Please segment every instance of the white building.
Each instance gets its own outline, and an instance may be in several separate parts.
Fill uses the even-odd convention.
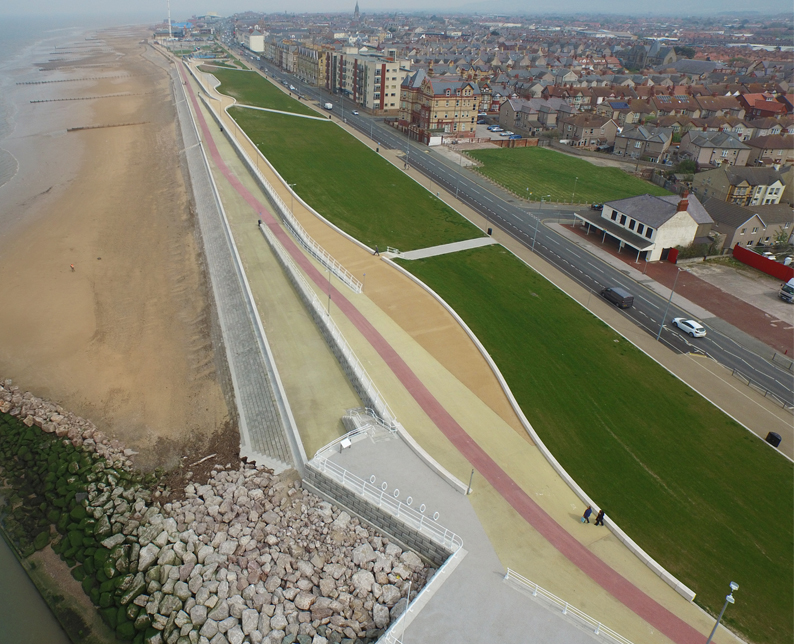
[[[250,32],[244,31],[238,35],[238,40],[242,46],[255,53],[264,53],[264,33],[257,31]]]
[[[670,249],[680,246],[685,247],[696,241],[708,241],[707,236],[711,229],[713,220],[694,195],[685,195],[674,195],[658,197],[647,194],[606,203],[600,213],[593,211],[576,213],[574,217],[590,230],[594,229],[601,234],[602,242],[609,240],[617,241],[619,250],[627,247],[637,254],[637,260],[655,261],[666,258]]]

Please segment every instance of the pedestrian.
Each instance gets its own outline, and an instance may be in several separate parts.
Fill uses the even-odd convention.
[[[596,518],[595,525],[597,526],[599,525],[604,526],[604,516],[605,514],[603,509],[600,509],[598,513]]]
[[[592,513],[592,507],[588,506],[584,513],[582,517],[582,523],[590,523],[589,518]]]
[[[377,243],[375,247],[375,252],[372,254],[379,256],[379,251]]]
[[[75,268],[74,264],[70,264],[71,271],[74,272],[75,272]]]

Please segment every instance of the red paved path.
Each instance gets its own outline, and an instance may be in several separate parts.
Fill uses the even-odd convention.
[[[701,644],[706,637],[651,598],[611,568],[576,540],[533,501],[476,443],[440,404],[388,342],[339,290],[333,288],[332,296],[337,306],[367,339],[429,417],[453,444],[523,518],[567,558],[609,593],[659,631],[678,644]],[[225,164],[218,151],[199,106],[191,85],[186,83],[204,138],[204,143],[218,169],[252,208],[254,217],[262,219],[314,283],[326,289],[329,281],[310,262],[263,204],[254,197]],[[182,77],[186,80],[186,73],[182,65],[178,65]]]
[[[755,307],[688,272],[681,272],[675,287],[675,292],[679,294],[753,337],[782,353],[787,351],[789,355],[794,355],[794,335],[789,328],[791,323],[778,320],[764,311]],[[596,234],[587,235],[582,227],[563,226],[617,258],[636,269],[644,270],[648,277],[669,288],[673,287],[678,266],[666,261],[648,263],[646,269],[644,262],[636,263],[636,255],[627,252],[619,253],[616,245],[607,242],[602,244],[600,235]]]

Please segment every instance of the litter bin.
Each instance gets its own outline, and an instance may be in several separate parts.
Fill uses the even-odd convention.
[[[492,228],[488,227],[490,228],[487,228],[487,233],[490,237],[492,234]]]
[[[781,441],[781,436],[774,432],[769,432],[767,435],[765,440],[771,445],[776,448],[780,445]]]

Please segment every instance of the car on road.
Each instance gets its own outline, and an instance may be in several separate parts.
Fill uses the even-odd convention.
[[[609,287],[602,290],[601,294],[604,298],[613,303],[620,308],[625,309],[631,308],[633,306],[634,298],[632,294],[620,287]]]
[[[354,115],[359,115],[359,111],[357,110],[353,110],[352,113]]]
[[[706,337],[706,329],[696,321],[694,320],[681,317],[673,318],[672,323],[682,331],[694,338]]]

